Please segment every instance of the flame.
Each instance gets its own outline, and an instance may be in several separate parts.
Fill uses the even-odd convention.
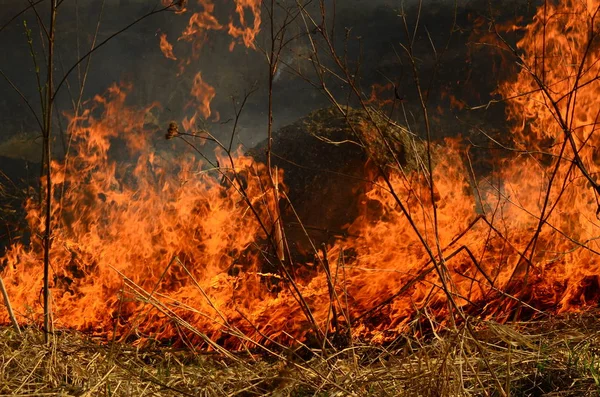
[[[192,13],[184,30],[178,40],[191,43],[191,55],[179,63],[179,75],[183,74],[186,68],[199,58],[201,50],[208,39],[208,32],[223,30],[224,26],[218,21],[214,14],[216,5],[210,0],[198,0],[197,4],[201,7],[201,11]],[[229,26],[229,34],[235,38],[241,37],[246,46],[254,48],[253,42],[256,36],[260,31],[260,1],[248,1],[236,0],[236,12],[239,16],[242,28],[235,28],[231,22]],[[186,131],[193,131],[200,114],[206,119],[213,114],[210,108],[210,104],[216,93],[214,88],[203,80],[201,72],[197,71],[194,77],[191,92],[193,100],[188,106],[193,106],[199,109],[190,117],[185,117],[182,124]],[[161,49],[167,58],[176,59],[172,51],[172,45],[166,41],[166,37],[164,34],[161,38]],[[245,11],[247,7],[252,12],[254,24],[252,29],[246,26]],[[179,13],[186,12],[187,1],[180,4],[181,9]],[[218,120],[220,115],[215,114],[213,119]]]
[[[261,6],[262,2],[259,0],[235,0],[236,10],[240,25],[236,26],[232,19],[228,26],[228,34],[234,38],[240,38],[244,45],[248,48],[255,48],[254,42],[257,35],[260,31],[261,21]],[[249,10],[252,16],[252,25],[247,21],[246,10]],[[230,44],[230,50],[234,49],[235,41]]]
[[[235,39],[239,39],[248,48],[255,49],[254,42],[261,28],[261,0],[234,0],[235,4],[235,11],[239,21],[239,26],[231,19],[227,26],[228,35]],[[202,7],[202,11],[192,13],[186,28],[182,33],[179,39],[192,43],[192,58],[197,59],[201,50],[207,39],[207,32],[211,30],[216,31],[225,29],[225,26],[221,24],[214,15],[215,5],[211,0],[198,0],[198,4]],[[230,46],[230,50],[233,50],[236,41],[233,41]],[[247,10],[251,16],[251,21],[248,21]],[[186,64],[190,63],[189,59]]]
[[[416,176],[392,175],[392,184],[410,213],[418,231],[430,247],[441,246],[446,260],[436,259],[447,267],[449,275],[449,291],[459,309],[500,320],[510,318],[513,308],[520,306],[531,314],[537,309],[559,312],[576,311],[597,303],[600,268],[597,239],[600,232],[597,198],[588,181],[574,165],[572,159],[578,154],[590,175],[597,175],[598,165],[596,127],[599,111],[597,103],[600,46],[597,38],[599,23],[595,17],[599,10],[600,1],[565,1],[539,8],[532,23],[522,29],[523,37],[517,44],[519,53],[523,54],[523,66],[517,77],[503,83],[498,91],[507,101],[507,113],[514,126],[511,131],[518,149],[527,155],[510,157],[500,162],[501,171],[474,186],[459,156],[462,150],[457,143],[446,142],[447,148],[434,169],[435,203],[428,197],[426,180],[419,180]],[[356,259],[346,277],[357,277],[344,290],[351,296],[364,296],[363,302],[352,300],[380,324],[360,323],[354,332],[372,335],[378,328],[383,335],[403,331],[402,327],[419,312],[426,309],[441,325],[448,321],[448,295],[442,291],[441,279],[411,226],[393,198],[379,187],[368,193],[367,208],[374,208],[353,224],[348,231],[360,237],[344,242]],[[572,133],[577,146],[575,152],[565,138],[566,133]],[[437,211],[437,235],[432,208],[434,203]],[[330,258],[343,249],[338,248],[329,253]],[[358,281],[369,277],[369,284]],[[549,184],[555,169],[554,183]],[[384,180],[379,180],[378,185],[385,186]],[[368,295],[372,300],[366,306]]]
[[[197,107],[199,112],[206,118],[210,117],[212,112],[211,113],[210,105],[213,98],[215,97],[216,93],[215,89],[211,86],[203,81],[202,76],[200,71],[195,76],[193,82],[191,90],[191,94]]]
[[[203,10],[192,14],[185,29],[179,39],[182,40],[193,43],[193,57],[197,57],[199,55],[199,51],[207,40],[206,32],[210,30],[219,30],[223,28],[216,18],[213,14],[214,10],[214,5],[211,0],[199,0],[198,4],[202,6]]]
[[[168,42],[166,35],[166,34],[162,33],[160,37],[160,48],[164,56],[169,59],[176,60],[177,60],[173,52],[173,48],[172,44]]]
[[[530,187],[530,191],[514,192],[514,198],[523,208],[519,210],[522,218],[542,215],[543,203],[531,197],[546,188],[554,169],[556,181],[548,193],[551,211],[540,237],[539,248],[534,256],[541,257],[535,267],[548,286],[555,285],[554,297],[560,311],[573,310],[585,305],[597,282],[600,269],[597,255],[598,217],[598,201],[594,192],[580,170],[574,167],[572,159],[579,157],[584,168],[593,176],[598,173],[597,147],[600,142],[596,134],[599,111],[597,97],[600,87],[597,77],[600,70],[597,60],[600,55],[600,48],[597,37],[600,26],[597,16],[600,9],[600,1],[576,1],[566,0],[556,4],[549,3],[538,9],[532,23],[526,27],[524,36],[517,45],[522,52],[523,67],[515,80],[501,85],[498,93],[510,99],[507,105],[507,114],[514,124],[513,135],[517,147],[545,153],[528,156],[506,169],[504,177],[508,184],[515,186],[516,182]],[[569,142],[567,135],[572,135],[575,148]]]
[[[174,7],[176,13],[182,13],[186,12],[187,0],[161,0],[161,3],[166,7]]]
[[[61,191],[60,205],[53,213],[54,237],[52,254],[54,315],[59,326],[105,333],[116,326],[121,334],[126,332],[124,320],[133,321],[133,314],[143,310],[144,304],[123,291],[124,276],[130,285],[168,297],[169,305],[193,307],[195,312],[186,314],[210,324],[202,330],[217,329],[206,298],[191,293],[195,279],[211,301],[225,303],[256,288],[258,276],[250,276],[242,281],[226,274],[234,265],[257,271],[256,255],[248,248],[263,238],[258,223],[235,192],[239,187],[236,182],[211,177],[191,155],[181,154],[180,158],[164,159],[151,150],[152,135],[144,129],[145,109],[135,111],[124,104],[130,87],[113,86],[105,97],[96,96],[83,116],[71,120],[68,131],[73,135],[77,154],[70,161],[70,168],[54,162],[56,192]],[[41,286],[39,275],[39,241],[27,247],[17,243],[4,258],[8,264],[3,276],[13,297],[16,311],[35,321],[41,315],[38,299]],[[265,168],[239,156],[234,166],[248,174],[246,190],[259,210],[262,195],[260,178]],[[150,313],[137,332],[156,332],[158,337],[172,337],[176,330],[169,326],[160,313]],[[27,207],[30,226],[36,230],[44,221],[35,202],[28,202]],[[117,161],[112,150],[116,150],[130,161]],[[182,262],[177,266],[170,264],[175,256]],[[239,258],[244,252],[247,260]]]
[[[498,91],[506,100],[517,154],[498,161],[501,170],[476,183],[463,156],[465,148],[459,140],[448,140],[434,152],[431,186],[429,172],[397,170],[375,180],[360,201],[360,215],[348,228],[348,236],[315,255],[314,263],[289,265],[283,252],[277,202],[285,189],[284,171],[275,171],[275,187],[266,167],[238,153],[232,158],[217,152],[222,175],[179,145],[158,153],[152,143],[160,135],[143,123],[148,109],[134,109],[125,102],[131,86],[115,86],[86,104],[86,111],[70,120],[69,131],[74,141],[74,153],[65,163],[53,162],[55,198],[59,204],[52,214],[53,233],[52,264],[52,304],[56,325],[132,340],[172,340],[195,345],[215,340],[229,348],[243,348],[248,341],[270,339],[285,343],[345,327],[355,336],[381,342],[398,336],[416,317],[424,315],[435,328],[451,322],[450,296],[457,311],[502,321],[512,318],[517,307],[532,315],[537,309],[558,312],[580,310],[600,300],[597,200],[587,181],[571,160],[577,153],[591,176],[598,172],[596,121],[600,47],[589,34],[597,31],[598,1],[567,1],[539,8],[532,23],[524,27],[517,47],[524,65],[516,77],[502,84]],[[17,241],[1,260],[6,264],[2,276],[20,321],[41,322],[40,291],[43,259],[41,241],[35,237],[29,246]],[[193,105],[197,110],[184,128],[192,128],[198,114],[209,118],[215,90],[197,74],[192,89]],[[244,8],[254,12],[254,26],[234,33],[250,48],[261,12],[257,2],[237,2],[240,24],[245,27]],[[27,219],[32,231],[43,230],[43,214],[35,201],[27,202]],[[576,150],[564,141],[572,133]],[[366,124],[360,126],[368,136],[375,136]],[[212,12],[212,3],[203,1],[206,12]],[[0,321],[7,323],[6,313],[0,311]]]

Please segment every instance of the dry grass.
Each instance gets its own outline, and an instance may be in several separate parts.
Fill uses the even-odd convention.
[[[62,332],[55,335],[51,346],[44,345],[42,332],[29,327],[20,338],[11,328],[0,330],[0,395],[43,396],[159,396],[182,395],[205,396],[347,396],[583,396],[600,396],[600,324],[596,315],[587,314],[509,325],[476,322],[432,336],[428,340],[404,336],[386,346],[356,346],[335,352],[303,354],[304,359],[289,351],[277,356],[265,356],[263,352],[252,357],[245,354],[228,358],[208,352],[197,354],[165,347],[149,347],[139,348],[129,345],[105,345],[75,332]]]

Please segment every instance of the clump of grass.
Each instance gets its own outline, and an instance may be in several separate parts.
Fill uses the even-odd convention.
[[[19,337],[11,327],[0,330],[0,395],[151,396],[257,396],[524,396],[594,396],[600,394],[600,329],[597,314],[579,315],[504,325],[472,319],[462,326],[426,337],[410,337],[406,335],[385,346],[362,345],[356,342],[351,348],[325,352],[314,351],[310,358],[301,358],[290,351],[286,353],[233,353],[227,357],[213,352],[196,353],[165,347],[139,347],[122,344],[106,344],[76,332],[67,331],[54,334],[49,345],[45,344],[41,330],[29,328]]]

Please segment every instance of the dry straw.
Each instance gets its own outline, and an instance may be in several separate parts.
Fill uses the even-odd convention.
[[[120,344],[105,345],[73,331],[54,334],[52,346],[44,344],[41,330],[27,328],[20,337],[11,327],[0,331],[0,395],[44,396],[349,396],[594,396],[600,391],[600,334],[597,316],[579,315],[541,321],[503,325],[491,322],[468,322],[429,340],[405,336],[386,346],[356,345],[323,355],[316,351],[304,358],[297,357],[292,349],[272,346],[236,353],[191,353],[189,349],[181,350],[163,346],[134,347]]]

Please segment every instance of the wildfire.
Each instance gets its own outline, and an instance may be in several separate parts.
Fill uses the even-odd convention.
[[[525,147],[537,152],[506,167],[503,177],[512,196],[515,222],[543,223],[539,238],[523,250],[534,262],[532,266],[537,274],[544,279],[545,288],[560,310],[575,310],[598,299],[597,287],[600,268],[598,258],[598,197],[585,173],[595,176],[598,171],[597,148],[599,143],[596,131],[599,112],[597,97],[600,90],[598,59],[600,55],[598,14],[600,7],[599,1],[567,1],[557,4],[549,3],[539,9],[518,44],[525,65],[514,82],[504,83],[498,91],[502,96],[513,98],[507,104],[507,114],[514,123],[513,136],[518,149]],[[531,197],[537,190],[546,190],[547,202],[543,202],[544,196]],[[516,183],[522,184],[517,192]]]
[[[173,48],[172,44],[167,41],[167,39],[166,34],[162,33],[160,37],[160,48],[166,58],[174,60],[177,60],[173,52]]]
[[[295,271],[285,268],[276,274],[267,270],[289,265],[280,251],[274,252],[270,241],[273,225],[279,226],[274,207],[283,193],[273,189],[267,168],[240,154],[217,153],[221,174],[214,164],[201,162],[171,139],[173,156],[153,150],[152,142],[165,134],[148,130],[143,117],[149,109],[133,109],[125,104],[129,86],[112,86],[105,95],[93,98],[82,115],[70,119],[69,130],[74,142],[73,155],[64,163],[53,162],[55,207],[52,216],[52,306],[55,325],[123,338],[174,340],[195,344],[216,341],[232,348],[242,348],[248,340],[303,340],[310,334],[324,334],[340,324],[359,336],[378,341],[397,336],[417,314],[425,312],[441,326],[451,321],[449,299],[458,311],[504,320],[518,307],[531,314],[537,310],[568,311],[599,302],[598,202],[589,181],[575,164],[577,156],[591,176],[598,172],[596,121],[600,47],[596,41],[598,0],[585,2],[569,1],[541,7],[517,44],[524,65],[516,79],[504,83],[498,91],[506,99],[516,150],[523,154],[503,161],[501,171],[475,185],[461,157],[461,142],[447,140],[444,153],[436,157],[433,173],[434,195],[426,172],[391,172],[388,183],[380,178],[362,199],[362,214],[348,227],[349,235],[315,257],[309,277],[302,274],[304,263]],[[42,245],[36,238],[29,246],[16,242],[2,260],[6,265],[2,275],[20,321],[38,323],[43,313],[40,306]],[[260,26],[260,2],[237,0],[236,9],[242,29],[229,24],[229,33],[251,47]],[[198,113],[209,118],[215,90],[197,73],[191,90],[196,114],[183,125],[189,132]],[[200,1],[207,14],[192,16],[185,37],[198,34],[198,27],[221,28],[212,15],[212,2]],[[27,202],[27,219],[32,230],[43,230],[43,215],[35,201]],[[251,28],[244,17],[246,8],[255,15]],[[167,58],[173,51],[163,34],[166,51]],[[283,171],[278,170],[275,180],[285,182]],[[0,322],[9,322],[4,312],[0,311]],[[400,198],[404,212],[390,189]]]
[[[201,72],[198,72],[194,78],[191,90],[191,95],[194,99],[194,101],[200,113],[206,118],[210,117],[212,113],[210,107],[212,100],[216,94],[215,89],[211,86],[203,81],[202,77]]]
[[[234,38],[240,38],[246,47],[251,48],[255,48],[254,41],[257,35],[260,31],[261,21],[261,8],[262,0],[235,0],[236,8],[236,12],[239,20],[240,26],[236,26],[232,20],[228,26],[228,33]],[[253,21],[251,27],[246,17],[246,9],[251,12]],[[230,50],[233,50],[235,42],[232,42],[230,46]]]
[[[214,4],[209,0],[199,0],[198,3],[202,6],[202,11],[192,13],[186,28],[182,33],[179,39],[192,43],[192,59],[196,59],[199,57],[200,51],[207,39],[207,32],[211,30],[221,30],[222,26],[213,14],[214,10]],[[188,60],[185,64],[189,64],[192,60]]]
[[[212,30],[217,31],[225,29],[225,26],[219,22],[215,15],[215,6],[212,0],[198,0],[198,3],[202,10],[198,12],[193,12],[189,19],[186,29],[182,33],[179,39],[192,43],[192,59],[197,59],[201,49],[207,40],[207,32]],[[241,42],[248,48],[255,48],[254,42],[260,30],[261,22],[261,0],[235,0],[235,11],[238,17],[239,25],[234,24],[232,19],[227,26],[228,34],[235,39],[241,39]],[[252,16],[252,21],[247,21],[246,10],[248,10]],[[230,50],[232,51],[236,41],[231,42]],[[191,60],[187,60],[186,65],[190,64]]]

